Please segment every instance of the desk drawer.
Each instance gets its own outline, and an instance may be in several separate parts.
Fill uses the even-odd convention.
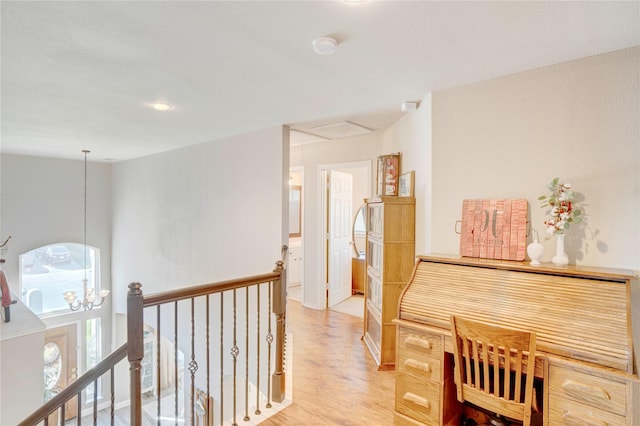
[[[550,394],[549,411],[549,425],[554,426],[626,426],[627,424],[624,416],[620,416],[607,411],[596,408],[567,399],[558,397]]]
[[[400,353],[398,359],[398,363],[396,367],[397,370],[414,377],[414,380],[429,380],[439,382],[440,380],[440,361],[439,359],[424,357],[417,358],[407,357],[405,353]]]
[[[624,416],[626,412],[626,383],[611,380],[604,377],[594,376],[577,370],[550,365],[549,370],[549,391],[551,398],[557,396],[578,402],[588,406],[608,411]]]
[[[416,420],[428,424],[439,424],[439,391],[440,387],[439,383],[427,380],[417,380],[411,375],[398,370],[396,373],[396,391],[395,410],[399,413],[403,414]]]
[[[441,336],[439,335],[404,327],[399,327],[398,344],[399,353],[405,357],[420,361],[424,361],[428,358],[440,359],[442,350]]]

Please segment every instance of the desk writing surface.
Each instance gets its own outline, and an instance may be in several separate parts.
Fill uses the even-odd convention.
[[[632,317],[630,295],[637,294],[638,279],[633,274],[619,270],[604,270],[600,268],[534,268],[523,262],[490,261],[465,258],[450,258],[420,256],[412,277],[399,302],[399,319],[444,329],[449,329],[450,315],[454,314],[536,332],[539,351],[589,362],[628,372],[637,372],[637,363],[633,354],[633,342],[638,340],[637,319]]]

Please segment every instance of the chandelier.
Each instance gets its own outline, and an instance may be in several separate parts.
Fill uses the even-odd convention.
[[[84,223],[83,234],[84,238],[83,242],[84,254],[84,265],[83,294],[82,299],[78,299],[75,291],[67,291],[63,293],[63,297],[68,304],[71,311],[77,311],[82,308],[86,311],[98,306],[102,305],[105,299],[109,295],[109,290],[101,290],[98,296],[96,295],[94,287],[88,288],[87,269],[87,211],[87,154],[91,151],[87,150],[83,150],[84,156]]]

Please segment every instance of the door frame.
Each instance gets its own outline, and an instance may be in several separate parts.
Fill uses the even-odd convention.
[[[327,309],[328,301],[328,277],[327,273],[328,269],[328,259],[326,247],[328,234],[326,229],[328,209],[328,203],[326,187],[326,180],[327,172],[331,170],[342,171],[346,169],[366,169],[367,180],[366,186],[369,190],[369,194],[373,192],[372,181],[372,160],[364,160],[352,162],[323,164],[317,166],[318,206],[318,216],[321,222],[320,237],[318,240],[318,256],[316,260],[321,267],[321,284],[323,288],[323,309]],[[362,203],[358,203],[358,208]]]

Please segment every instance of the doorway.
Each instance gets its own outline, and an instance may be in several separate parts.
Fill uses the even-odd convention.
[[[321,187],[325,188],[321,194],[320,206],[322,222],[321,236],[320,240],[322,247],[320,251],[323,268],[324,283],[326,287],[324,305],[325,309],[336,305],[353,295],[352,260],[355,251],[351,245],[353,230],[353,219],[365,199],[371,195],[371,161],[362,161],[360,162],[341,163],[319,166],[319,176]],[[338,220],[334,215],[338,213],[331,206],[332,186],[326,184],[328,178],[335,171],[336,175],[343,174],[351,174],[351,197],[349,205],[349,211],[341,210]],[[332,241],[332,233],[330,227],[332,216],[334,221],[338,221],[338,227],[346,225],[348,237],[347,256],[341,255],[343,247],[339,245],[335,249]],[[343,227],[343,231],[338,233],[342,239],[345,232]],[[348,282],[348,289],[344,284],[345,278]]]
[[[303,167],[291,167],[289,175],[289,237],[288,244],[289,248],[287,264],[287,298],[300,302],[302,298],[304,270],[304,206],[304,171]]]
[[[52,398],[65,388],[77,378],[77,323],[53,328],[46,330],[44,344],[44,380],[45,393],[44,398],[45,402]],[[75,418],[77,414],[77,397],[75,397],[65,404],[65,417],[64,421]],[[57,411],[49,417],[49,424],[58,424],[57,419],[58,413]]]

